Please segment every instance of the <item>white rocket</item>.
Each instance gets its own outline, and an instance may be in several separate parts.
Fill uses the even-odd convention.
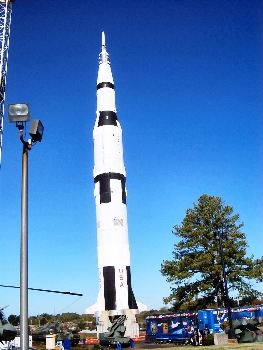
[[[97,83],[97,106],[96,119],[93,132],[94,144],[94,179],[95,187],[94,192],[96,207],[97,233],[97,246],[99,277],[99,292],[97,302],[94,306],[94,310],[96,314],[106,311],[108,316],[113,316],[127,314],[131,309],[135,312],[138,308],[131,286],[130,255],[128,237],[127,209],[126,204],[126,174],[123,157],[122,130],[117,117],[115,101],[115,91],[109,57],[106,49],[104,32],[102,32],[102,50],[99,56],[99,65]]]

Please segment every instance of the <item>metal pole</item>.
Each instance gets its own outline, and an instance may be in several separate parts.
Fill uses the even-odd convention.
[[[29,346],[28,321],[28,150],[27,145],[23,144],[22,163],[22,177],[21,200],[21,236],[20,259],[20,346],[22,350],[28,350]]]
[[[222,239],[223,229],[220,233],[219,231],[219,246],[221,261],[223,275],[224,285],[224,298],[225,306],[227,309],[229,323],[230,331],[230,336],[232,336],[232,319],[231,310],[229,302],[229,298],[228,291],[227,281],[225,267],[225,262],[222,243]]]

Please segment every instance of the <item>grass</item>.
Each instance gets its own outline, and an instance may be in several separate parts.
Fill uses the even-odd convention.
[[[202,346],[201,345],[200,350],[214,350],[212,349],[219,350],[234,350],[238,349],[238,350],[242,349],[247,350],[258,350],[263,349],[263,342],[260,342],[256,343],[246,343],[234,344],[220,345]],[[180,349],[184,349],[191,348],[191,346],[185,346],[183,347],[178,347],[178,350]]]
[[[195,347],[190,345],[182,346],[173,345],[175,346],[168,346],[167,344],[156,346],[158,345],[154,344],[155,346],[151,349],[157,350],[188,350],[192,349],[193,350],[196,348],[196,350],[200,349],[201,350],[257,350],[262,350],[263,348],[263,342],[257,342],[253,343],[243,343],[237,344],[215,345]],[[87,345],[83,346],[75,346],[70,349],[72,350],[96,350],[100,347],[96,346],[90,345]],[[45,343],[35,343],[34,341],[33,346],[34,348],[40,350],[44,350],[45,348]],[[135,350],[138,349],[150,349],[147,345],[146,343],[144,348],[144,343],[139,344],[135,343]]]
[[[167,345],[165,346],[160,345],[159,348],[155,347],[154,350],[188,350],[192,349],[192,350],[196,349],[197,350],[233,350],[262,350],[263,348],[263,342],[256,342],[254,343],[245,343],[235,344],[217,345],[203,346],[199,346],[195,347],[191,345],[182,346],[178,346],[176,345],[167,347]],[[139,348],[144,349],[144,348],[142,344]],[[136,348],[136,343],[135,345],[135,350]]]

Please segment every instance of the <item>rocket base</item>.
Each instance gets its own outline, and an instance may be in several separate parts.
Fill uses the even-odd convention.
[[[131,338],[138,337],[139,335],[139,326],[136,319],[134,312],[130,309],[126,309],[124,313],[126,316],[126,320],[124,324],[126,328],[125,335],[123,336]],[[98,337],[100,333],[104,333],[108,331],[112,324],[110,321],[109,316],[109,311],[102,311],[99,315],[98,317],[97,332]]]

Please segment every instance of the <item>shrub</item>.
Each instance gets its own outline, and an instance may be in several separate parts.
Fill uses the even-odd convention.
[[[205,345],[209,345],[207,346],[211,345],[214,345],[214,334],[212,333],[210,334],[208,334],[206,340]]]

